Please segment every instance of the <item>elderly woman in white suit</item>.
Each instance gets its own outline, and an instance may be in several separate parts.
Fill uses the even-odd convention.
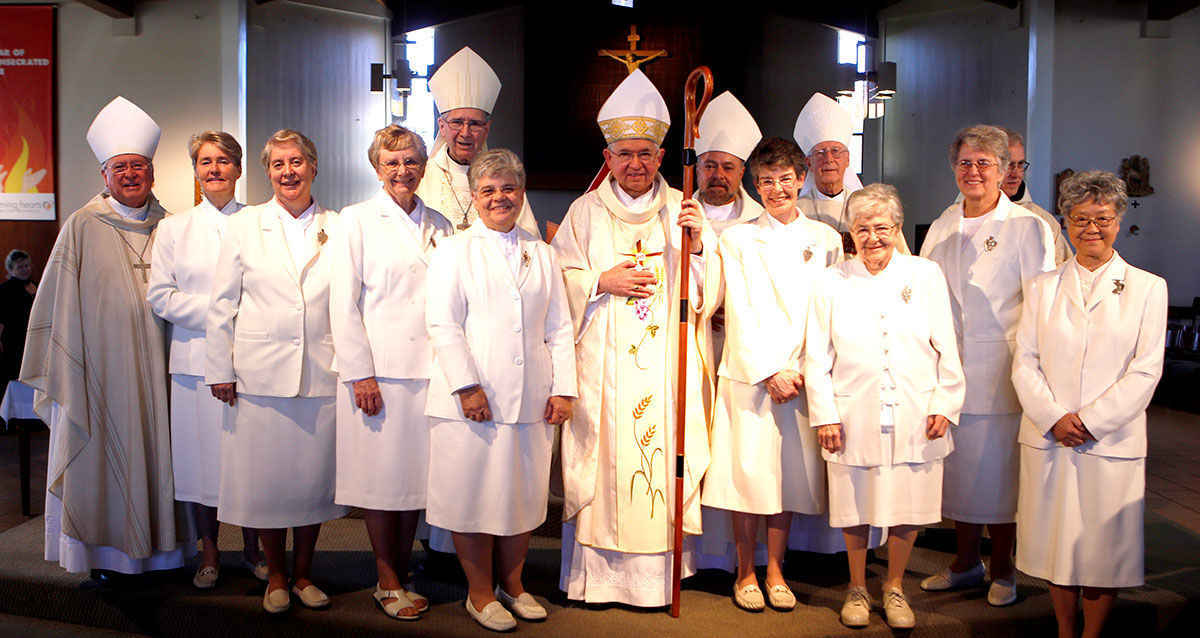
[[[427,157],[422,138],[405,128],[393,124],[377,131],[367,156],[383,187],[368,200],[345,208],[340,215],[341,231],[335,255],[335,275],[331,285],[331,322],[339,384],[337,402],[337,474],[335,502],[362,508],[375,556],[378,580],[374,598],[387,616],[412,621],[429,603],[404,583],[420,511],[425,507],[429,457],[428,420],[425,415],[426,391],[433,362],[424,317],[427,264],[432,250],[454,231],[450,222],[437,211],[427,207],[415,193],[424,173]]]
[[[724,354],[718,371],[717,394],[711,433],[712,459],[703,485],[702,504],[731,512],[737,557],[734,603],[748,611],[761,610],[768,601],[776,609],[792,609],[797,601],[784,579],[782,568],[793,512],[820,515],[826,510],[825,470],[815,433],[809,426],[802,371],[805,331],[811,286],[825,268],[842,260],[842,238],[832,227],[801,214],[795,203],[804,173],[804,155],[792,141],[771,137],[760,144],[747,160],[766,212],[753,221],[732,226],[720,237],[726,326]],[[766,602],[754,572],[757,530],[764,521],[767,529]]]
[[[172,461],[176,500],[192,504],[192,512],[202,544],[201,563],[192,581],[197,588],[208,589],[216,585],[220,564],[217,509],[220,474],[220,436],[233,411],[227,405],[214,401],[204,384],[205,348],[205,329],[213,272],[228,219],[245,206],[235,199],[235,186],[242,173],[242,146],[227,132],[209,130],[192,136],[188,145],[196,180],[204,194],[201,203],[190,210],[164,218],[158,227],[152,253],[147,298],[155,314],[172,324],[169,363],[171,376],[170,409]],[[243,561],[259,579],[266,579],[267,569],[259,551],[257,533],[251,528],[243,528]]]
[[[958,420],[964,397],[964,384],[945,281],[937,263],[895,251],[903,219],[899,197],[891,185],[873,184],[849,196],[848,215],[857,256],[827,269],[815,288],[808,317],[805,368],[810,424],[815,427],[828,469],[830,524],[843,530],[848,551],[851,585],[840,617],[847,626],[867,626],[871,601],[864,584],[868,527],[889,527],[887,579],[883,583],[883,605],[889,626],[910,629],[916,622],[900,585],[919,527],[941,521],[943,462],[955,447],[947,430]]]
[[[514,616],[527,620],[544,620],[547,611],[522,587],[521,574],[532,531],[545,521],[555,427],[570,417],[577,385],[572,322],[562,277],[552,248],[516,224],[524,197],[525,171],[512,152],[498,149],[482,153],[472,161],[469,178],[474,204],[481,217],[466,232],[456,235],[434,253],[428,272],[426,320],[436,364],[429,383],[427,413],[431,418],[427,522],[452,532],[454,547],[468,579],[467,612],[483,626],[500,632],[516,627]]]
[[[1076,610],[1081,594],[1085,637],[1099,636],[1118,589],[1144,584],[1144,509],[1146,438],[1146,410],[1162,373],[1168,297],[1164,279],[1127,264],[1113,248],[1128,201],[1123,181],[1110,172],[1090,171],[1076,174],[1061,183],[1058,202],[1077,256],[1058,268],[1035,279],[1024,301],[1012,378],[1024,411],[1020,429],[1021,459],[1018,522],[1017,568],[1049,582],[1060,637],[1075,637]]]
[[[988,603],[997,606],[1012,604],[1017,599],[1012,557],[1016,531],[1019,405],[1010,377],[1016,328],[1025,292],[1036,275],[1055,269],[1053,230],[1033,212],[1012,203],[999,188],[1011,157],[1006,133],[998,127],[979,125],[960,130],[950,148],[950,164],[963,199],[951,205],[932,223],[919,254],[937,262],[945,274],[966,382],[966,397],[955,437],[956,452],[946,460],[943,496],[943,517],[956,521],[957,553],[952,564],[920,582],[923,589],[933,591],[984,585],[987,572],[980,558],[980,540],[986,523],[992,542]]]
[[[206,381],[215,397],[235,407],[233,422],[222,438],[218,517],[224,522],[258,529],[268,564],[268,581],[262,605],[270,613],[280,613],[291,607],[284,550],[287,527],[293,528],[294,558],[292,589],[303,605],[313,608],[327,607],[330,599],[311,581],[311,564],[321,523],[344,515],[347,509],[334,503],[335,376],[332,370],[333,348],[329,316],[329,290],[333,263],[326,251],[326,243],[339,232],[335,213],[320,206],[310,192],[318,167],[314,143],[297,131],[285,129],[275,132],[260,156],[275,196],[265,204],[248,207],[230,219],[213,276],[214,283],[206,325],[207,350]]]

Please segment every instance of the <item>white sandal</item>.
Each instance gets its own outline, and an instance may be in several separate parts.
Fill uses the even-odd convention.
[[[404,589],[394,590],[383,590],[378,585],[373,595],[378,607],[388,616],[398,620],[413,621],[420,619],[419,611]],[[402,610],[412,608],[416,613],[409,615],[400,614]],[[395,601],[388,603],[382,602],[392,597]]]

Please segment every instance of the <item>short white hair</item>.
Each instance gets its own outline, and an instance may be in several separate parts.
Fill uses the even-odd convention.
[[[860,217],[869,217],[881,214],[887,214],[893,223],[898,227],[902,226],[904,221],[902,205],[896,188],[891,185],[880,183],[873,183],[851,194],[848,199],[847,208],[851,227]]]

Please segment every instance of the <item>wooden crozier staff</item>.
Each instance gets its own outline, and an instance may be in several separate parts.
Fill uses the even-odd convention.
[[[679,333],[676,397],[675,470],[675,507],[672,576],[672,601],[669,615],[678,619],[680,613],[681,565],[682,560],[684,492],[684,459],[685,449],[687,382],[689,291],[689,280],[691,247],[690,233],[684,230],[681,234]],[[685,114],[683,161],[683,200],[693,198],[696,157],[694,142],[699,133],[699,122],[711,97],[713,82],[711,70],[706,66],[700,66],[692,71],[687,78],[684,86]],[[703,92],[697,100],[699,92],[698,83],[703,79]]]

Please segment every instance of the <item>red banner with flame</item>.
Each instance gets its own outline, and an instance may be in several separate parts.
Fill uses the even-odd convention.
[[[0,6],[0,220],[56,220],[56,182],[54,155],[54,8],[50,6]]]

